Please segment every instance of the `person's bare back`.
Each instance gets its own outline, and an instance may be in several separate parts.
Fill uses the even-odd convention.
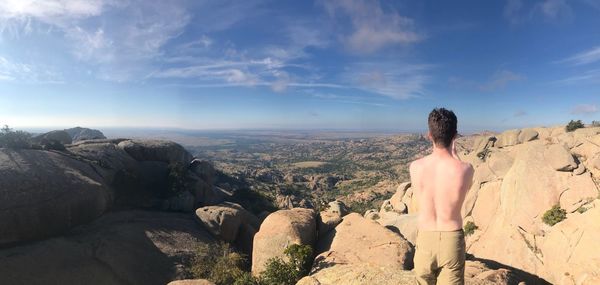
[[[461,209],[466,193],[470,187],[473,173],[473,169],[470,164],[461,162],[449,152],[444,150],[435,150],[432,154],[411,163],[410,168],[411,184],[418,203],[418,226],[420,230],[435,231],[450,231],[462,229],[462,222]]]
[[[466,248],[462,226],[461,208],[467,192],[471,185],[474,171],[470,164],[461,162],[456,153],[454,142],[457,136],[457,118],[452,111],[441,108],[432,110],[428,120],[429,129],[428,136],[433,143],[433,150],[430,155],[412,162],[410,166],[411,186],[413,190],[413,194],[417,201],[418,223],[418,232],[415,245],[414,268],[417,284],[454,284],[463,285]]]

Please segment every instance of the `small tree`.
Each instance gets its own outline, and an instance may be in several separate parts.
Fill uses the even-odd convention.
[[[576,120],[578,121],[571,120],[567,125],[565,128],[567,132],[571,132],[575,130],[580,128],[584,128],[584,126],[581,120]]]
[[[600,121],[592,121],[592,123],[591,123],[593,127],[600,127]]]
[[[6,125],[0,129],[0,147],[18,149],[31,148],[32,146],[31,138],[31,134],[23,131],[15,131],[8,126]]]
[[[288,258],[290,262],[286,262],[279,258],[272,258],[267,262],[265,271],[263,271],[259,280],[260,284],[265,285],[294,285],[299,279],[307,274],[311,265],[313,251],[311,246],[307,245],[302,245],[292,244],[285,249],[284,253]]]
[[[552,208],[545,212],[542,218],[542,221],[547,224],[551,226],[552,226],[560,222],[565,219],[566,219],[566,212],[564,209],[560,208],[560,205],[554,205]]]

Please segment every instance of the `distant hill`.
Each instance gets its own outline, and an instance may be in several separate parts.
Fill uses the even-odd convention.
[[[78,127],[74,127],[76,128],[65,129],[65,130],[69,135],[72,139],[73,142],[82,141],[82,140],[101,139],[106,139],[106,138],[102,132],[98,130],[86,128]]]

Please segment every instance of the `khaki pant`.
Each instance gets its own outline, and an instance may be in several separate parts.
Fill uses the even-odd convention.
[[[417,236],[416,245],[416,250],[414,260],[414,270],[416,277],[417,284],[422,285],[429,285],[464,284],[465,250],[464,230],[458,230],[456,231],[419,231]]]

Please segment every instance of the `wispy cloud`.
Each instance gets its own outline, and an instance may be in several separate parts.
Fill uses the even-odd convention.
[[[406,63],[402,64],[376,63],[371,62],[369,63],[361,63],[352,65],[348,67],[346,72],[341,75],[343,83],[358,89],[368,92],[400,100],[418,97],[426,93],[425,86],[429,78],[427,74],[433,67],[432,65],[422,64],[410,64]]]
[[[533,19],[542,19],[548,21],[566,20],[572,18],[573,12],[568,2],[564,0],[548,0],[534,1],[512,0],[507,0],[503,12],[504,17],[512,26],[517,25]],[[588,0],[592,2],[596,0]]]
[[[59,73],[45,67],[27,63],[14,62],[0,55],[0,81],[18,81],[26,83],[62,83],[62,77]]]
[[[344,0],[340,1],[324,1],[323,4],[330,16],[334,18],[348,18],[352,26],[351,30],[342,29],[341,41],[352,51],[359,53],[372,53],[387,46],[399,44],[409,44],[417,42],[423,39],[423,35],[416,32],[414,21],[410,18],[401,16],[397,11],[384,11],[381,5],[378,1],[357,0]]]
[[[597,105],[593,104],[579,104],[581,105],[577,105],[571,109],[571,114],[578,114],[585,115],[594,114],[598,113],[599,109],[598,109]]]
[[[573,14],[571,8],[565,0],[545,0],[536,5],[534,9],[536,9],[542,13],[547,19],[557,19],[563,17],[569,17]]]
[[[594,70],[589,70],[577,75],[572,76],[559,80],[558,80],[554,82],[560,84],[564,84],[571,85],[569,84],[591,83],[599,83],[600,81],[600,69],[592,69]]]
[[[494,72],[490,77],[490,78],[483,82],[479,82],[471,80],[464,79],[459,77],[449,77],[448,83],[453,86],[458,88],[478,90],[480,91],[489,92],[496,91],[504,88],[512,82],[520,81],[525,79],[525,76],[519,74],[509,70],[505,69],[501,69]]]
[[[495,72],[492,76],[488,82],[484,83],[479,88],[484,91],[494,91],[506,87],[510,82],[522,80],[525,78],[523,76],[508,70],[500,70]]]
[[[515,25],[520,23],[523,19],[521,13],[523,6],[522,0],[508,0],[504,8],[503,14],[505,18],[509,21],[510,24]]]
[[[598,46],[591,49],[581,52],[569,57],[559,61],[557,62],[561,63],[566,63],[576,65],[582,65],[594,63],[600,61],[600,46]]]
[[[513,115],[515,117],[523,117],[527,115],[528,113],[522,110],[520,110],[516,111]]]

